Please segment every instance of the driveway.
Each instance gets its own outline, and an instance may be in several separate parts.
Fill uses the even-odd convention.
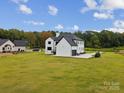
[[[86,54],[81,54],[77,56],[73,56],[71,57],[80,58],[92,58],[94,54],[95,56],[95,53],[88,53]]]
[[[95,56],[95,53],[94,53],[85,53],[87,54],[82,54],[75,56],[62,56],[60,57],[65,57],[78,58],[92,58],[94,54]],[[55,54],[54,56],[56,56]]]

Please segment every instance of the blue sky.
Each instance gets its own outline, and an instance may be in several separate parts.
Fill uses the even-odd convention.
[[[24,29],[22,30],[29,31],[35,31],[50,30],[69,31],[71,32],[79,30],[84,30],[82,31],[89,30],[95,30],[99,31],[105,29],[111,30],[117,32],[124,32],[124,0],[1,0],[0,5],[0,9],[1,13],[0,14],[0,28],[8,29],[13,28]]]

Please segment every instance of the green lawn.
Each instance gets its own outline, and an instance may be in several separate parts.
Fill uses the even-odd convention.
[[[8,56],[0,56],[0,93],[124,93],[124,57],[123,55],[115,54],[111,52],[103,53],[101,58],[83,59],[66,58],[50,56],[49,55],[45,55],[42,53],[27,53]]]
[[[116,47],[110,48],[85,48],[86,51],[97,51],[110,52],[118,52],[120,50],[124,50],[124,46],[120,47]]]

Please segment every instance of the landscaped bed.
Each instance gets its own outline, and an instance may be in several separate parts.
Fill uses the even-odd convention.
[[[83,59],[71,58],[55,57],[57,56],[46,55],[43,53],[24,53],[16,54],[11,56],[5,55],[7,56],[0,56],[0,93],[124,93],[124,56],[119,54],[116,54],[112,52],[104,52],[100,58]]]

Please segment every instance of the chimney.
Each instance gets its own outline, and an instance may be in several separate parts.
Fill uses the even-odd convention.
[[[61,34],[59,32],[56,32],[56,37],[57,37]]]

